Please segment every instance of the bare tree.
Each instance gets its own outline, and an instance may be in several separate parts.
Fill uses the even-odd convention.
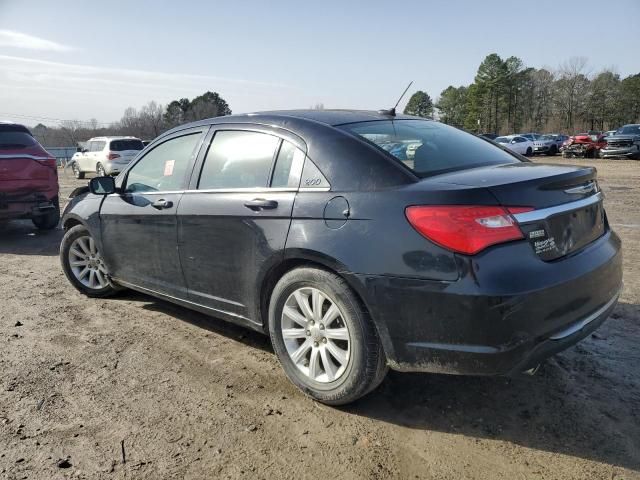
[[[573,57],[560,65],[557,74],[558,79],[555,84],[555,101],[558,112],[563,117],[564,127],[572,130],[574,129],[575,121],[583,112],[585,103],[587,90],[589,86],[588,72],[586,71],[587,63],[587,59],[583,57]]]
[[[81,129],[81,123],[77,120],[64,120],[60,122],[60,127],[66,138],[72,146],[77,146],[79,139],[79,133]]]

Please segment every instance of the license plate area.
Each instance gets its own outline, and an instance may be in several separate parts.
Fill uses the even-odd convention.
[[[589,206],[551,216],[544,220],[522,226],[523,231],[534,251],[542,260],[549,261],[557,259],[580,249],[602,236],[605,231],[604,211],[602,202],[597,202]]]

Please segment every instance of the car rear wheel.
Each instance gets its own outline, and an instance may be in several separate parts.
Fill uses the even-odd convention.
[[[528,147],[526,151],[525,155],[528,156],[528,157],[533,155],[533,151],[531,147]]]
[[[57,197],[52,201],[53,208],[49,210],[46,214],[35,216],[32,219],[33,224],[39,229],[44,230],[51,230],[57,227],[60,219],[59,201]]]
[[[60,258],[64,273],[73,286],[82,293],[91,297],[108,297],[121,289],[112,282],[97,245],[87,228],[82,225],[77,225],[67,231],[61,242],[60,253]]]
[[[76,179],[84,179],[85,177],[85,173],[81,171],[77,162],[74,162],[72,166],[72,168],[74,175]]]
[[[554,144],[553,146],[551,146],[547,154],[549,156],[555,156],[557,153],[557,148]]]
[[[345,281],[339,276],[319,268],[299,268],[286,273],[276,285],[271,297],[269,312],[269,331],[275,352],[288,378],[307,395],[321,402],[332,405],[339,405],[351,402],[375,389],[383,380],[387,371],[386,360],[377,334],[371,319]]]

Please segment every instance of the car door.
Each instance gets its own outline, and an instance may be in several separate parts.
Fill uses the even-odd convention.
[[[205,126],[181,131],[170,136],[147,152],[119,178],[118,185],[120,192],[106,197],[100,210],[102,249],[107,266],[113,279],[155,292],[181,298],[186,298],[185,284],[177,248],[177,229],[176,212],[191,173],[197,153],[209,126]]]
[[[293,205],[304,161],[306,148],[300,139],[277,129],[243,126],[227,126],[214,128],[210,134],[211,139],[196,167],[189,190],[185,193],[178,209],[178,241],[181,260],[190,299],[240,323],[259,322],[255,307],[260,289],[257,279],[281,258],[290,224]]]

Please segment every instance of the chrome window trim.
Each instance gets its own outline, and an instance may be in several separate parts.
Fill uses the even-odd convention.
[[[595,194],[583,199],[551,207],[513,215],[517,222],[521,224],[544,220],[554,215],[571,211],[586,207],[597,203],[603,201],[603,196],[601,192]]]

